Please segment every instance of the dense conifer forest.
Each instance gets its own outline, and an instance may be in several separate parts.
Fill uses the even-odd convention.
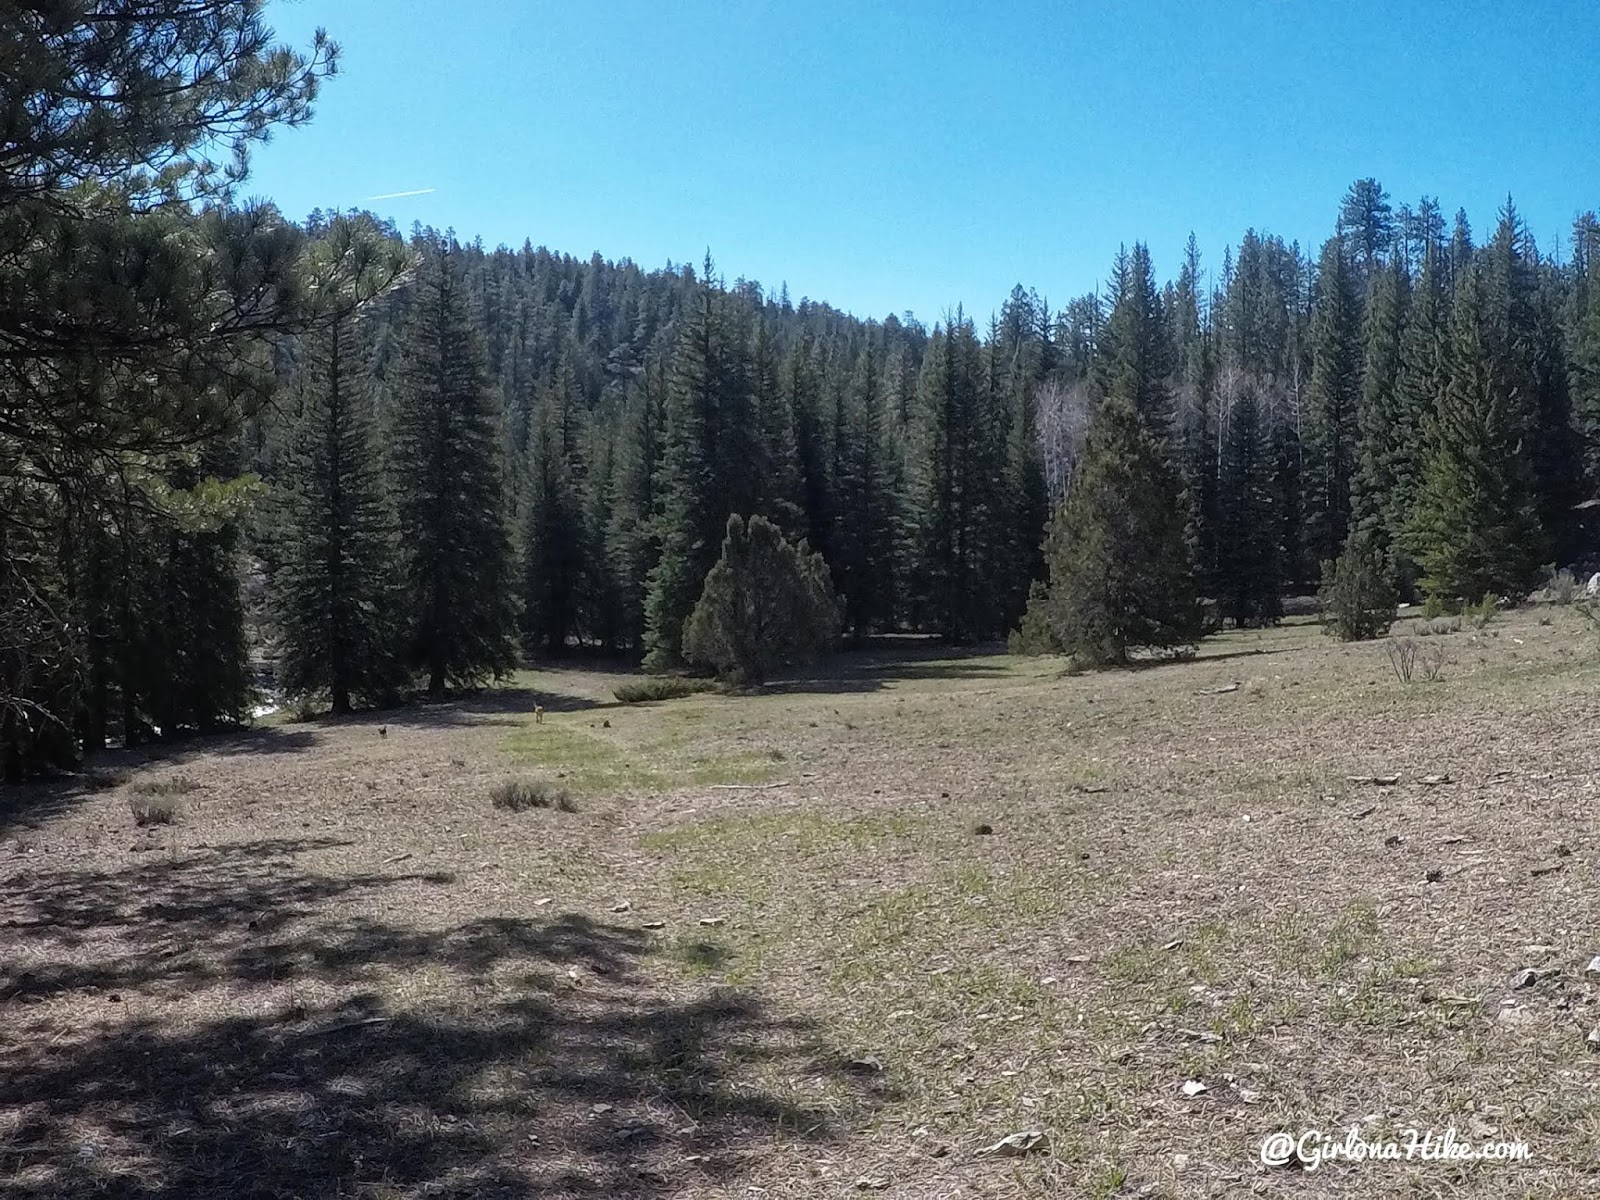
[[[332,49],[274,50],[253,7],[207,0],[142,20],[100,26],[60,13],[5,19],[27,69],[0,123],[0,749],[5,777],[71,761],[114,738],[130,744],[244,722],[264,681],[340,710],[476,684],[540,655],[627,654],[660,671],[684,667],[684,631],[733,515],[762,517],[827,564],[846,641],[894,629],[1076,652],[1097,662],[1192,645],[1209,621],[1264,624],[1344,554],[1376,555],[1397,591],[1451,606],[1526,593],[1548,568],[1589,552],[1582,507],[1600,483],[1600,218],[1584,213],[1560,258],[1540,253],[1510,198],[1482,231],[1430,198],[1399,202],[1370,178],[1329,199],[1330,237],[1308,248],[1253,228],[1211,260],[1192,241],[1167,282],[1137,239],[1113,255],[1103,286],[1057,307],[1020,284],[987,316],[861,318],[750,280],[724,280],[711,260],[656,269],[534,246],[488,248],[430,228],[401,233],[366,214],[317,212],[300,222],[233,198],[250,140],[305,118]],[[158,87],[151,63],[178,64],[184,89]]]

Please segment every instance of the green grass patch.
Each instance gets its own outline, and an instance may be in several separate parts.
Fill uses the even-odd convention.
[[[775,764],[766,754],[752,751],[720,753],[699,748],[685,739],[670,735],[643,742],[626,742],[619,730],[592,730],[547,720],[542,723],[527,723],[509,736],[506,749],[519,760],[536,766],[572,791],[602,793],[633,790],[656,790],[723,783],[751,783],[770,778]]]
[[[673,940],[667,950],[667,956],[694,977],[723,972],[735,956],[734,951],[724,942],[715,938],[685,934]]]

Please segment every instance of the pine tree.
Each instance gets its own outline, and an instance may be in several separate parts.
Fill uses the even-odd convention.
[[[1418,453],[1415,414],[1407,407],[1401,388],[1409,283],[1397,263],[1378,271],[1366,310],[1358,444],[1355,478],[1352,484],[1352,521],[1359,534],[1383,553],[1388,553],[1402,531],[1402,526],[1390,523],[1395,513],[1389,505],[1400,480],[1414,476],[1412,462]]]
[[[1023,615],[1031,582],[1043,575],[1042,541],[1048,516],[1048,500],[1036,415],[1036,392],[1044,383],[1056,360],[1047,308],[1037,295],[1018,286],[1013,289],[987,347],[990,369],[989,403],[1002,447],[1003,468],[994,516],[992,579],[999,598],[999,615],[1002,626],[1011,626]]]
[[[1392,625],[1396,614],[1397,594],[1391,579],[1394,572],[1388,558],[1359,531],[1354,531],[1337,560],[1326,560],[1322,565],[1322,579],[1318,594],[1318,608],[1325,632],[1341,641],[1367,640],[1383,635]]]
[[[1350,524],[1351,486],[1355,471],[1359,428],[1360,366],[1359,329],[1360,313],[1342,244],[1333,238],[1324,247],[1318,270],[1317,297],[1311,325],[1312,372],[1308,396],[1309,413],[1306,428],[1306,498],[1308,535],[1312,552],[1321,559],[1336,559],[1347,538]]]
[[[1163,437],[1169,432],[1173,415],[1170,382],[1174,364],[1167,323],[1164,319],[1147,246],[1136,242],[1131,252],[1119,253],[1114,269],[1114,294],[1111,312],[1104,329],[1095,362],[1097,383],[1102,395],[1121,394],[1132,403],[1136,411]]]
[[[1579,440],[1581,468],[1588,493],[1585,499],[1600,495],[1600,286],[1589,280],[1579,304],[1570,338],[1570,353],[1568,359],[1569,385],[1574,423]],[[1587,269],[1600,278],[1600,260]]]
[[[746,521],[737,515],[729,517],[720,556],[706,576],[704,586],[685,628],[684,652],[688,660],[714,668],[721,676],[743,685],[759,684],[780,668],[808,663],[830,650],[838,637],[840,619],[826,564],[802,542],[797,548],[785,540],[775,525],[758,515]]]
[[[1049,572],[1048,588],[1034,591],[1035,609],[1025,620],[1048,627],[1053,643],[1086,665],[1125,664],[1136,651],[1151,650],[1170,655],[1192,651],[1202,632],[1202,616],[1194,587],[1194,574],[1185,535],[1178,480],[1160,441],[1126,395],[1119,391],[1104,400],[1094,416],[1084,457],[1063,504],[1053,519],[1046,549]]]
[[[994,525],[992,482],[999,473],[1003,457],[998,430],[989,419],[981,361],[982,351],[971,323],[958,311],[931,341],[920,378],[913,448],[913,507],[916,530],[915,577],[925,605],[922,616],[927,625],[957,642],[998,633],[1000,614],[985,573]]]
[[[608,551],[608,537],[615,518],[622,473],[618,455],[619,432],[613,420],[595,420],[588,424],[586,438],[584,486],[578,498],[580,507],[581,567],[578,607],[578,634],[599,644],[608,654],[623,648],[626,603],[623,594],[623,582]]]
[[[1521,217],[1508,197],[1493,239],[1482,251],[1481,297],[1486,335],[1491,353],[1498,358],[1520,409],[1518,417],[1524,453],[1531,460],[1547,551],[1566,562],[1576,551],[1572,514],[1577,495],[1578,451],[1572,428],[1567,374],[1549,271],[1544,270]]]
[[[751,356],[752,399],[760,438],[760,457],[756,476],[759,486],[758,510],[780,527],[787,536],[799,537],[806,527],[794,414],[783,385],[782,366],[769,324],[764,320],[758,324]]]
[[[1368,540],[1380,545],[1394,569],[1396,586],[1402,595],[1412,594],[1419,571],[1411,552],[1410,529],[1426,463],[1426,429],[1448,380],[1449,322],[1445,249],[1439,244],[1424,257],[1421,273],[1411,294],[1401,342],[1399,370],[1394,387],[1392,419],[1385,442],[1378,442],[1374,430],[1372,475],[1381,489],[1377,504],[1378,524],[1386,531],[1387,543],[1367,530]]]
[[[532,415],[523,503],[521,634],[525,654],[562,654],[577,626],[579,598],[584,578],[584,518],[574,464],[575,454],[567,438],[573,435],[559,384],[556,391],[546,393],[535,404]]]
[[[284,543],[282,561],[272,580],[281,644],[277,683],[288,695],[327,692],[335,714],[350,712],[353,700],[382,703],[404,680],[399,558],[395,520],[378,451],[371,399],[363,378],[364,347],[357,316],[339,319],[304,341],[297,391],[299,405],[283,479]]]
[[[263,339],[297,335],[347,297],[338,284],[349,264],[332,263],[333,276],[315,277],[307,268],[304,237],[269,206],[228,205],[229,191],[245,174],[254,142],[307,119],[321,79],[331,72],[336,48],[319,32],[307,54],[275,43],[257,4],[204,0],[188,5],[9,5],[0,10],[0,43],[5,44],[5,168],[0,177],[0,468],[11,483],[0,500],[0,643],[9,659],[0,670],[0,771],[11,776],[75,760],[77,731],[101,739],[119,686],[135,720],[159,707],[172,727],[203,728],[238,718],[248,682],[238,626],[238,518],[201,522],[198,501],[220,489],[182,496],[174,480],[217,450],[273,396],[259,349]],[[79,562],[79,555],[122,539],[153,512],[142,556],[152,569],[136,581],[115,562]],[[155,627],[158,609],[185,622],[170,632]],[[189,637],[216,637],[207,662]],[[122,604],[118,591],[150,602],[141,612]],[[92,712],[75,711],[87,676]],[[166,526],[174,508],[185,509],[184,529]]]
[[[1217,384],[1218,373],[1210,338],[1199,343],[1184,386],[1188,394],[1188,412],[1180,432],[1179,461],[1187,525],[1186,537],[1195,566],[1197,587],[1202,595],[1215,596],[1220,586],[1222,502],[1220,473],[1225,450]],[[1279,514],[1273,513],[1271,535],[1275,544]]]
[[[803,520],[800,530],[812,546],[820,550],[825,546],[829,524],[828,442],[823,415],[823,378],[817,348],[810,337],[801,337],[789,350],[783,372],[783,381],[795,432],[796,455]]]
[[[888,535],[889,547],[889,571],[893,581],[888,624],[901,629],[912,624],[913,590],[909,582],[914,577],[917,548],[916,525],[911,486],[911,446],[917,401],[918,376],[910,349],[902,343],[889,352],[885,372],[885,393],[881,419],[883,453],[881,457],[885,494],[889,502]]]
[[[644,602],[650,575],[658,560],[659,546],[655,514],[659,499],[660,471],[665,422],[666,364],[659,355],[642,371],[639,385],[626,407],[616,466],[617,484],[613,509],[605,534],[606,556],[617,579],[621,608],[621,638],[629,648],[642,648],[645,630]]]
[[[1376,180],[1370,177],[1354,181],[1342,201],[1336,226],[1336,237],[1347,250],[1354,275],[1354,291],[1357,296],[1365,295],[1390,249],[1395,235],[1395,220],[1388,194]]]
[[[1004,455],[1003,497],[1007,508],[1000,519],[996,544],[1001,552],[997,580],[1001,594],[1001,627],[1013,624],[1024,613],[1031,584],[1044,573],[1043,539],[1047,523],[1049,506],[1037,429],[1035,397],[1036,382],[1023,377],[1013,380],[1007,407],[1001,415],[1007,425]]]
[[[516,617],[513,558],[506,521],[500,420],[488,385],[480,336],[471,323],[455,246],[425,246],[404,332],[404,347],[395,380],[394,466],[408,608],[414,619],[409,652],[410,662],[427,676],[429,695],[442,696],[447,686],[472,685],[515,666]]]
[[[1397,264],[1409,279],[1415,278],[1432,258],[1437,274],[1447,245],[1447,239],[1443,213],[1436,199],[1424,196],[1419,201],[1415,211],[1404,205],[1396,212],[1397,230]]]
[[[243,616],[240,521],[235,513],[193,520],[183,519],[168,522],[152,604],[153,620],[145,628],[149,669],[142,680],[144,705],[155,728],[166,738],[182,731],[206,733],[240,726],[248,714],[251,679]],[[180,467],[174,472],[174,485],[183,490],[207,489],[200,470],[216,466],[209,479],[237,474],[231,450],[215,450],[192,469]]]
[[[725,371],[727,329],[708,261],[693,308],[685,314],[686,321],[673,363],[673,376],[667,400],[659,517],[660,555],[650,575],[646,602],[645,661],[646,669],[665,670],[681,664],[684,624],[695,604],[718,550],[714,531],[728,518],[717,499],[728,491],[717,478],[716,431],[720,404],[729,384]]]
[[[1231,406],[1226,426],[1218,486],[1217,569],[1217,595],[1223,616],[1241,627],[1274,623],[1281,615],[1281,554],[1275,530],[1278,502],[1272,439],[1260,420],[1256,396],[1248,389]]]
[[[766,461],[761,414],[757,408],[751,355],[754,340],[750,299],[741,293],[719,295],[719,311],[715,388],[708,429],[714,487],[712,507],[716,525],[710,534],[714,556],[727,516],[737,513],[747,515],[761,511],[768,480],[764,474]],[[713,264],[708,256],[704,265],[709,279]]]
[[[1449,293],[1452,300],[1461,288],[1472,266],[1475,252],[1469,220],[1464,209],[1458,209],[1455,216],[1445,262]]]
[[[1426,427],[1427,458],[1418,502],[1409,531],[1409,549],[1425,571],[1421,584],[1428,594],[1449,604],[1474,603],[1488,595],[1520,595],[1530,585],[1543,558],[1543,531],[1539,522],[1536,484],[1524,444],[1526,429],[1510,366],[1488,337],[1478,269],[1473,269],[1460,281],[1451,322],[1447,382]]]
[[[893,617],[895,589],[895,507],[885,433],[887,414],[881,394],[877,354],[871,341],[862,350],[847,387],[839,390],[830,485],[828,544],[833,557],[829,562],[841,601],[844,626],[857,638],[888,624]]]
[[[1186,535],[1195,564],[1198,587],[1203,595],[1215,595],[1219,584],[1219,467],[1222,427],[1217,409],[1217,375],[1216,348],[1207,303],[1202,299],[1200,287],[1200,251],[1192,232],[1187,242],[1184,261],[1167,307],[1179,387],[1175,435],[1177,439],[1188,526]]]
[[[98,735],[103,743],[109,665],[85,681],[77,665],[98,647],[81,645],[72,612],[99,612],[98,598],[71,603],[73,588],[46,522],[0,520],[0,634],[4,635],[5,652],[0,655],[0,783],[16,783],[37,768],[77,759],[76,731],[72,724],[85,698],[85,683],[89,684],[88,704],[93,712],[96,689],[100,694]],[[22,469],[16,446],[0,438],[0,513],[50,513],[49,488]],[[94,661],[105,663],[111,652],[103,645]]]

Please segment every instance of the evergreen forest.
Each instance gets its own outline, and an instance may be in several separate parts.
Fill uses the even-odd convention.
[[[477,685],[538,657],[626,655],[659,672],[685,668],[685,630],[734,517],[762,519],[826,567],[846,644],[892,630],[1078,652],[1108,663],[1145,649],[1180,652],[1211,625],[1273,623],[1286,595],[1313,591],[1332,562],[1356,551],[1378,563],[1397,593],[1450,608],[1529,592],[1551,567],[1581,562],[1594,547],[1585,507],[1600,487],[1600,216],[1584,212],[1557,253],[1541,252],[1510,198],[1478,228],[1435,198],[1398,199],[1370,177],[1329,198],[1327,239],[1309,247],[1247,226],[1238,243],[1157,266],[1135,228],[1096,289],[1055,303],[1026,285],[935,317],[864,317],[718,270],[711,256],[656,268],[525,244],[493,248],[432,227],[401,231],[362,211],[315,211],[301,220],[238,198],[252,143],[306,120],[337,48],[276,46],[255,4],[200,0],[180,6],[125,5],[127,20],[84,16],[83,5],[42,4],[0,18],[15,57],[0,118],[0,771],[7,779],[75,762],[88,750],[240,725],[269,688],[344,712]]]

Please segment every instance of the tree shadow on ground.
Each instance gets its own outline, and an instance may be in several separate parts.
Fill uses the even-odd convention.
[[[339,854],[340,842],[310,838],[222,846],[163,863],[105,870],[23,868],[0,880],[0,926],[9,954],[0,976],[0,1194],[24,1200],[70,1195],[270,1200],[309,1197],[660,1197],[730,1178],[779,1144],[839,1138],[852,1114],[885,1098],[881,1085],[855,1077],[806,1021],[773,1015],[751,996],[727,991],[683,1000],[652,987],[640,969],[653,944],[647,932],[570,915],[546,920],[480,917],[423,929],[352,911],[375,899],[422,895],[432,877],[413,873],[316,874],[297,865],[299,855]]]
[[[1160,660],[1139,664],[1151,666],[1168,665],[1175,662],[1212,663],[1241,658],[1264,657],[1283,654],[1304,649],[1304,646],[1272,646],[1268,647],[1252,647],[1219,651],[1214,653],[1202,652],[1189,658],[1180,660]]]
[[[418,700],[403,708],[363,715],[362,723],[400,727],[443,728],[455,726],[494,726],[519,727],[532,720],[538,706],[549,712],[572,712],[616,706],[616,702],[603,701],[584,696],[517,685],[489,688],[457,696],[441,702]]]
[[[1001,645],[967,647],[955,646],[924,638],[875,640],[862,649],[846,650],[813,667],[766,682],[760,690],[768,694],[813,693],[829,694],[874,692],[898,682],[929,681],[978,681],[1006,678],[1013,674],[1007,666],[991,660],[1005,649]]]
[[[157,764],[181,764],[199,754],[291,754],[314,748],[319,741],[314,732],[304,728],[265,727],[214,734],[194,734],[128,749],[112,748],[89,754],[80,769],[18,783],[0,784],[0,834],[14,826],[37,827],[86,798],[123,784],[132,772]]]
[[[297,723],[291,726],[280,725],[262,726],[225,733],[188,735],[165,742],[152,743],[127,752],[138,756],[142,765],[159,762],[180,763],[201,755],[273,755],[298,753],[316,748],[319,742],[316,723]]]
[[[20,829],[37,829],[88,796],[105,789],[97,779],[84,775],[0,785],[0,834],[8,834]]]

